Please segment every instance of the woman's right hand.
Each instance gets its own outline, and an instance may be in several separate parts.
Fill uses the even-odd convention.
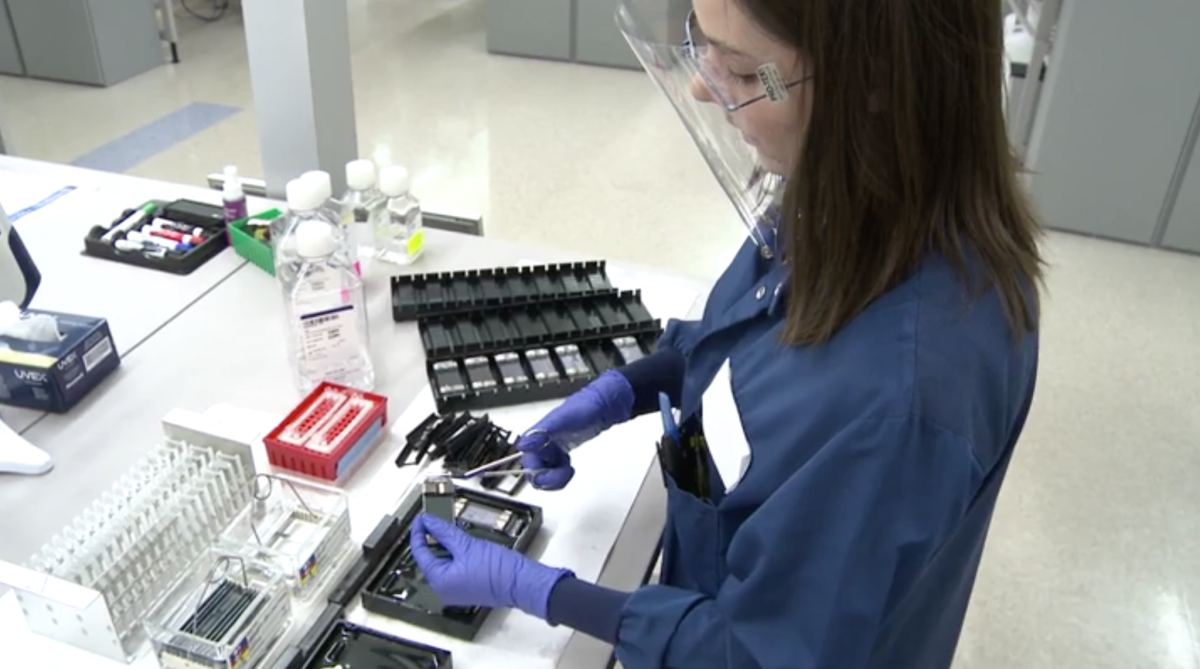
[[[587,386],[571,395],[524,434],[516,443],[517,450],[523,452],[522,465],[525,469],[544,470],[530,477],[535,488],[547,490],[559,490],[566,486],[574,475],[569,453],[617,423],[624,422],[631,417],[634,399],[633,388],[620,372],[610,370],[602,374]]]

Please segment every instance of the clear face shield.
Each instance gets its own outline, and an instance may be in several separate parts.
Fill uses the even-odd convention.
[[[741,132],[729,119],[731,115],[752,104],[780,104],[788,98],[789,88],[802,82],[784,81],[776,64],[760,64],[751,75],[735,74],[728,64],[729,55],[721,45],[710,44],[697,23],[690,0],[621,0],[617,13],[617,25],[651,79],[672,104],[716,178],[735,206],[751,237],[766,257],[773,255],[773,232],[762,229],[769,211],[781,191],[783,176],[764,170],[753,146],[746,142]]]

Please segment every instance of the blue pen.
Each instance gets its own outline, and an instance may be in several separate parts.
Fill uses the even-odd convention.
[[[680,438],[678,426],[671,406],[670,399],[667,394],[659,392],[659,404],[660,412],[663,424],[663,430],[664,434],[672,438],[676,444],[680,444]]]

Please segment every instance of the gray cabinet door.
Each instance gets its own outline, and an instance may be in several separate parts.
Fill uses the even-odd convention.
[[[1031,189],[1047,226],[1146,244],[1151,244],[1196,104],[1197,65],[1200,61],[1200,46],[1195,27],[1200,24],[1200,2],[1143,2],[1079,0],[1063,4],[1055,43],[1032,141],[1037,150]]]
[[[1184,176],[1171,217],[1168,222],[1163,239],[1163,245],[1174,248],[1200,252],[1200,151],[1193,151],[1190,164]]]
[[[0,73],[15,75],[24,75],[25,71],[18,48],[15,34],[9,16],[7,5],[4,0],[0,0]]]
[[[21,53],[29,76],[54,80],[105,86],[112,85],[166,63],[152,0],[7,0]]]
[[[576,0],[575,33],[575,58],[578,62],[618,67],[640,69],[640,65],[629,45],[616,26],[615,16],[617,5],[616,0]]]
[[[33,77],[72,82],[102,84],[103,79],[86,0],[8,0],[11,17],[28,75]]]
[[[489,52],[569,61],[572,57],[572,0],[486,0],[486,31],[487,47]]]
[[[154,0],[89,0],[90,13],[104,85],[112,85],[165,64],[166,60],[155,11]]]

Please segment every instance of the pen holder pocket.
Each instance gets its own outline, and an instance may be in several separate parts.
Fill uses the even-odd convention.
[[[667,490],[668,519],[664,534],[661,576],[661,583],[677,587],[697,590],[711,596],[715,595],[723,578],[720,555],[720,522],[717,508],[711,503],[679,488],[672,477],[664,473]]]

